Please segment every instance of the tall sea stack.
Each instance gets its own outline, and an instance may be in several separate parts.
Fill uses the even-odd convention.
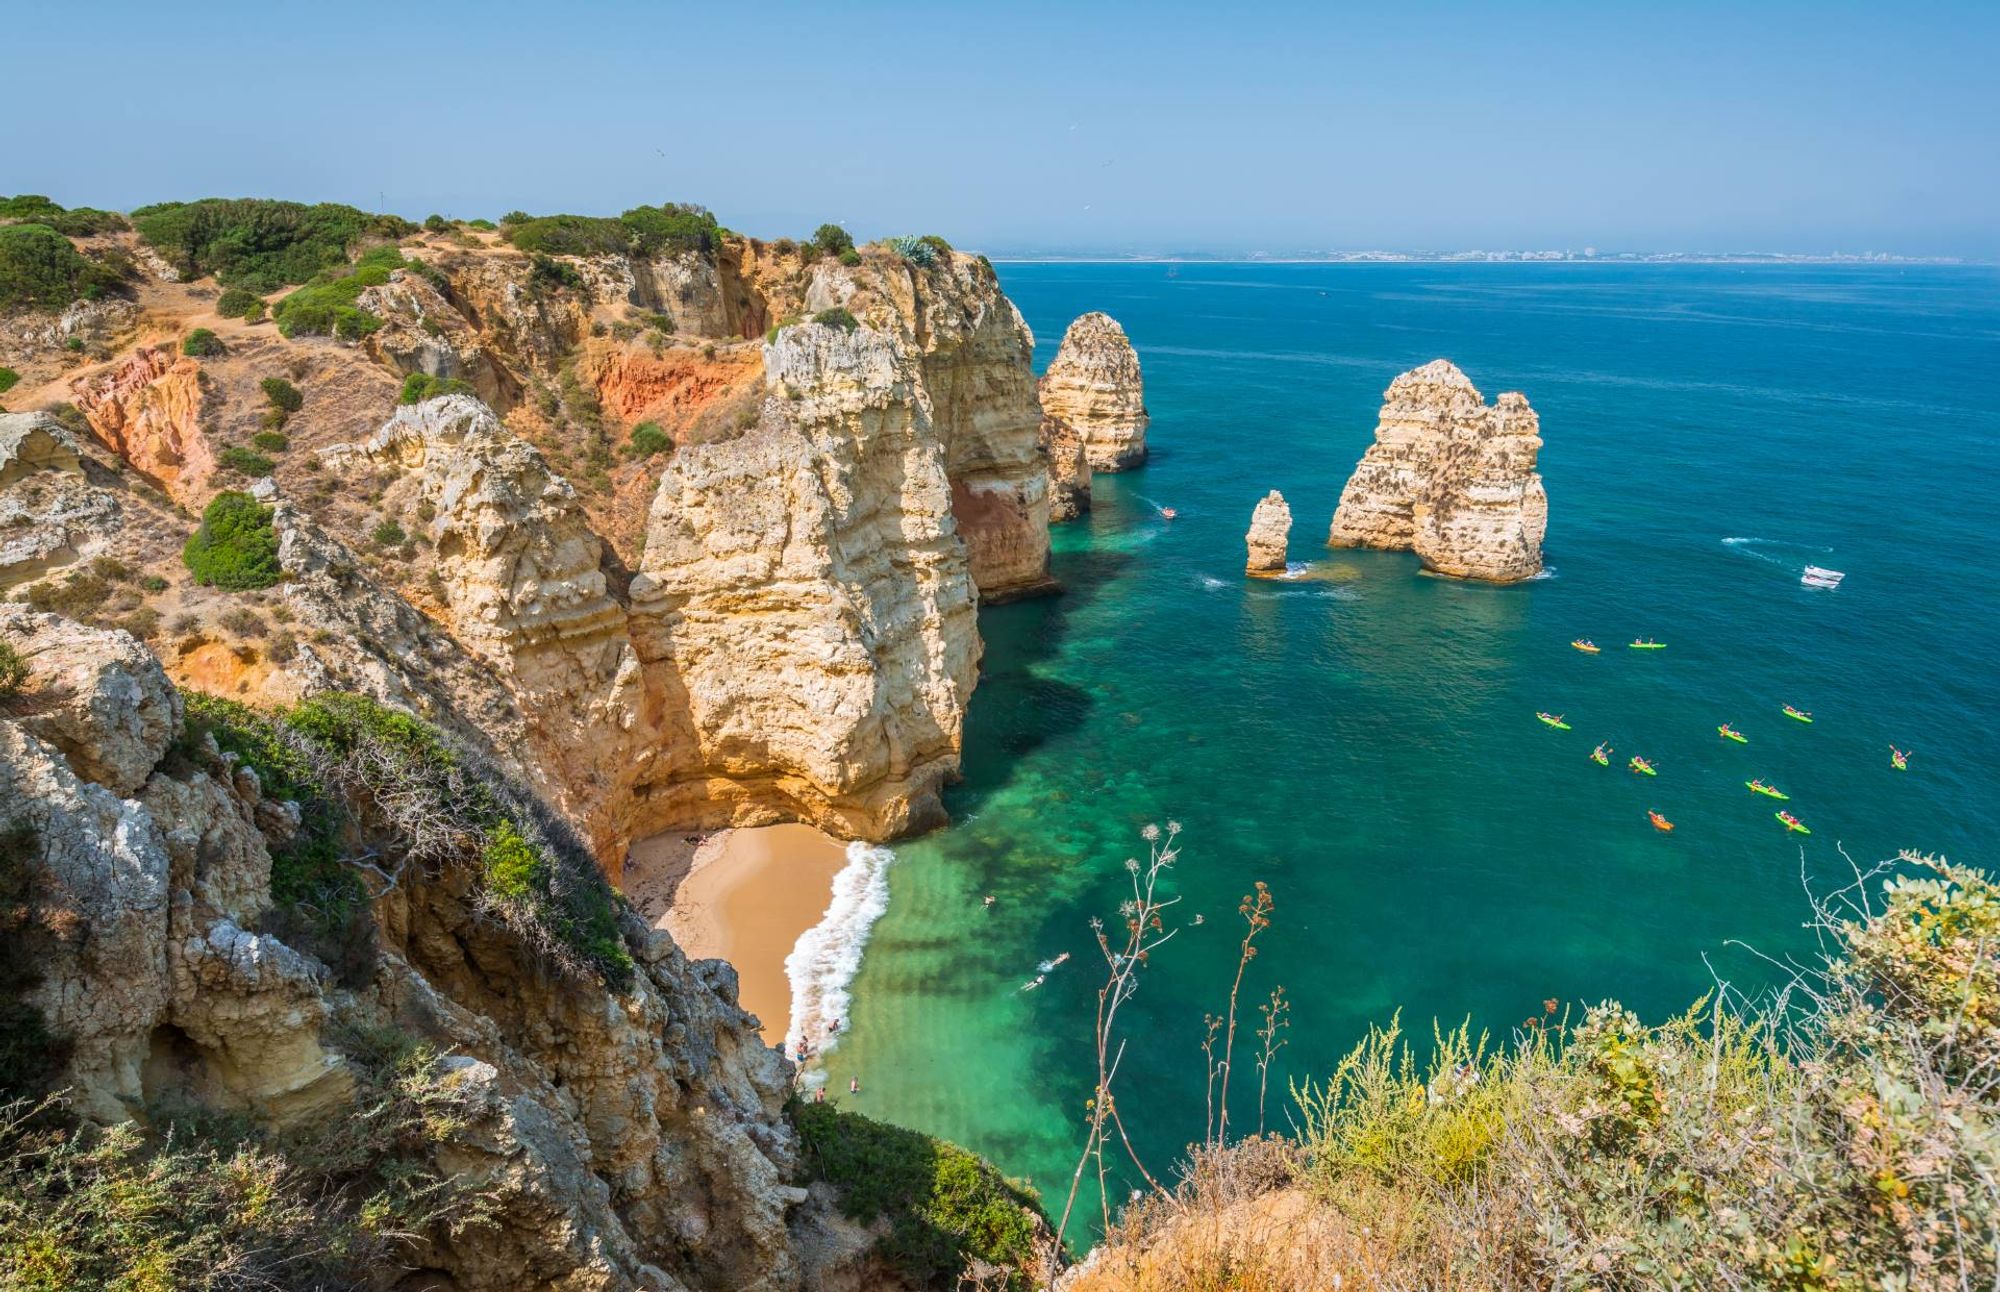
[[[1541,442],[1537,416],[1522,393],[1505,392],[1490,406],[1466,376],[1451,363],[1441,358],[1396,378],[1386,390],[1374,439],[1343,491],[1329,533],[1329,546],[1414,551],[1426,568],[1445,575],[1498,582],[1518,582],[1540,572],[1549,503],[1535,466]]]
[[[1288,535],[1292,524],[1292,514],[1280,491],[1272,490],[1255,508],[1246,538],[1247,552],[1246,573],[1254,576],[1267,577],[1284,574],[1286,567]]]
[[[1118,472],[1142,465],[1148,456],[1145,438],[1149,420],[1143,397],[1143,383],[1138,357],[1121,326],[1105,313],[1091,312],[1078,317],[1068,328],[1055,359],[1040,380],[1040,395],[1044,414],[1067,424],[1082,438],[1086,460],[1093,471]]]

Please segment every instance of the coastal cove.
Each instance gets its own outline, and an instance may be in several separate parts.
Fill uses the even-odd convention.
[[[1991,269],[1695,266],[1063,264],[1002,264],[1002,284],[1036,331],[1039,372],[1071,317],[1100,308],[1122,322],[1144,364],[1152,459],[1141,471],[1095,477],[1093,511],[1052,532],[1062,597],[982,609],[983,675],[968,712],[963,782],[945,795],[953,826],[894,846],[887,905],[856,978],[849,1033],[828,1059],[829,1084],[846,1106],[963,1142],[1061,1201],[1090,1084],[1089,1029],[1100,967],[1087,920],[1114,913],[1145,822],[1179,820],[1186,850],[1172,882],[1186,921],[1131,1004],[1121,1105],[1149,1166],[1162,1171],[1202,1127],[1202,1014],[1223,1008],[1241,931],[1236,902],[1259,879],[1272,885],[1279,909],[1245,987],[1245,1011],[1281,982],[1292,1002],[1291,1042],[1272,1069],[1270,1120],[1283,1127],[1286,1082],[1323,1076],[1369,1025],[1402,1015],[1419,1040],[1434,1017],[1503,1033],[1553,998],[1572,1006],[1613,996],[1652,1019],[1684,1008],[1721,978],[1753,994],[1774,981],[1763,955],[1807,954],[1801,876],[1820,889],[1904,846],[1986,866],[2000,812],[1982,782],[2000,747],[1984,664],[2000,646],[2000,617],[1980,560],[1999,538],[1986,501],[2000,430],[1980,375],[2000,368],[2000,288]],[[1391,377],[1442,355],[1486,394],[1522,390],[1541,416],[1550,517],[1546,576],[1511,588],[1427,578],[1410,555],[1324,550],[1326,526]],[[1253,505],[1273,488],[1291,503],[1293,579],[1245,580],[1242,535]],[[1780,784],[1813,836],[1788,836],[1744,780]],[[1807,562],[1849,572],[1835,593],[1799,586]],[[1890,743],[1915,751],[1907,774],[1889,768]],[[1610,769],[1587,761],[1600,739],[1619,751]],[[1623,770],[1631,753],[1654,761],[1657,779]],[[1649,808],[1679,824],[1671,837],[1647,826]],[[1570,732],[1537,724],[1537,709],[1565,715]],[[1816,714],[1812,727],[1782,717],[1785,703]],[[1624,649],[1643,635],[1669,644],[1659,653]],[[1041,963],[1072,955],[1032,991]]]

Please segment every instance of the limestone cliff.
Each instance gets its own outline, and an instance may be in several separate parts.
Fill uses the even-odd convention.
[[[1091,501],[1091,469],[1082,437],[1074,428],[1060,418],[1044,415],[1038,439],[1047,461],[1050,484],[1050,521],[1057,522],[1072,520],[1089,510]]]
[[[807,324],[784,329],[766,351],[771,396],[759,423],[732,440],[681,449],[667,467],[653,508],[644,560],[631,589],[635,641],[666,730],[637,773],[636,794],[644,814],[662,823],[679,818],[807,819],[850,837],[884,838],[942,819],[937,792],[956,772],[965,704],[974,682],[978,652],[972,583],[955,522],[944,448],[932,426],[915,356],[876,331]]]
[[[1265,576],[1284,574],[1286,567],[1287,541],[1293,518],[1289,507],[1279,491],[1272,490],[1256,506],[1246,535],[1247,555],[1246,573]]]
[[[1092,311],[1074,320],[1066,331],[1058,353],[1039,383],[1043,412],[1069,425],[1082,437],[1091,469],[1117,473],[1143,464],[1147,458],[1146,433],[1150,419],[1144,405],[1142,376],[1137,355],[1121,326],[1107,314]]]
[[[183,704],[150,655],[131,638],[0,605],[0,629],[30,661],[29,718],[0,716],[0,784],[17,865],[29,868],[53,931],[24,1000],[47,1029],[73,1114],[100,1124],[151,1119],[192,1104],[244,1115],[275,1133],[354,1116],[359,1061],[351,1037],[410,1036],[441,1054],[434,1131],[414,1163],[481,1197],[487,1220],[407,1235],[387,1269],[459,1289],[795,1288],[811,1280],[788,1224],[807,1193],[786,1183],[796,1163],[796,1136],[782,1114],[788,1071],[735,1003],[733,974],[720,962],[688,963],[666,935],[628,918],[619,930],[632,967],[623,986],[609,987],[553,971],[508,923],[483,913],[475,879],[462,863],[398,864],[399,834],[373,836],[378,872],[398,867],[397,881],[374,897],[375,952],[337,969],[290,935],[272,886],[273,860],[302,826],[298,805],[268,798],[259,774],[206,736],[171,750]]]
[[[1547,497],[1535,465],[1541,442],[1537,416],[1521,393],[1503,393],[1489,406],[1463,372],[1442,358],[1397,377],[1385,393],[1374,440],[1342,492],[1328,539],[1334,547],[1367,547],[1413,551],[1429,570],[1460,577],[1509,583],[1531,577],[1542,568],[1542,544],[1547,522]]]
[[[200,423],[205,399],[198,362],[190,358],[176,358],[163,347],[142,347],[107,373],[74,379],[71,385],[75,402],[98,437],[136,469],[160,483],[176,500],[196,500],[216,468],[216,453]]]

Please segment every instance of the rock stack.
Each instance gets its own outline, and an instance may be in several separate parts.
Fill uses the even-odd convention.
[[[1082,436],[1067,421],[1044,414],[1038,440],[1048,463],[1049,485],[1049,517],[1052,522],[1071,521],[1090,509],[1092,472]]]
[[[1284,574],[1286,567],[1288,533],[1292,524],[1292,514],[1280,491],[1272,490],[1256,505],[1246,537],[1248,551],[1246,572],[1252,576],[1269,577]]]
[[[1537,417],[1523,394],[1504,393],[1490,406],[1460,369],[1442,358],[1397,377],[1385,393],[1375,437],[1343,491],[1329,533],[1329,546],[1413,551],[1430,571],[1460,577],[1510,583],[1531,577],[1542,569],[1542,544],[1547,522],[1547,496],[1535,466],[1540,443]]]
[[[1115,473],[1142,465],[1147,457],[1145,438],[1149,418],[1144,405],[1142,376],[1136,353],[1119,323],[1100,311],[1079,316],[1066,331],[1057,356],[1039,382],[1043,413],[1068,425],[1081,437],[1090,469]]]

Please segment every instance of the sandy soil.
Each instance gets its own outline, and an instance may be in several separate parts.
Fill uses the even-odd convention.
[[[783,963],[802,934],[819,922],[831,899],[833,878],[846,863],[845,846],[808,826],[789,824],[718,832],[705,838],[676,832],[635,843],[626,864],[623,889],[640,912],[671,933],[690,959],[728,959],[739,972],[741,1005],[759,1018],[767,1043],[783,1043],[792,1001]]]

